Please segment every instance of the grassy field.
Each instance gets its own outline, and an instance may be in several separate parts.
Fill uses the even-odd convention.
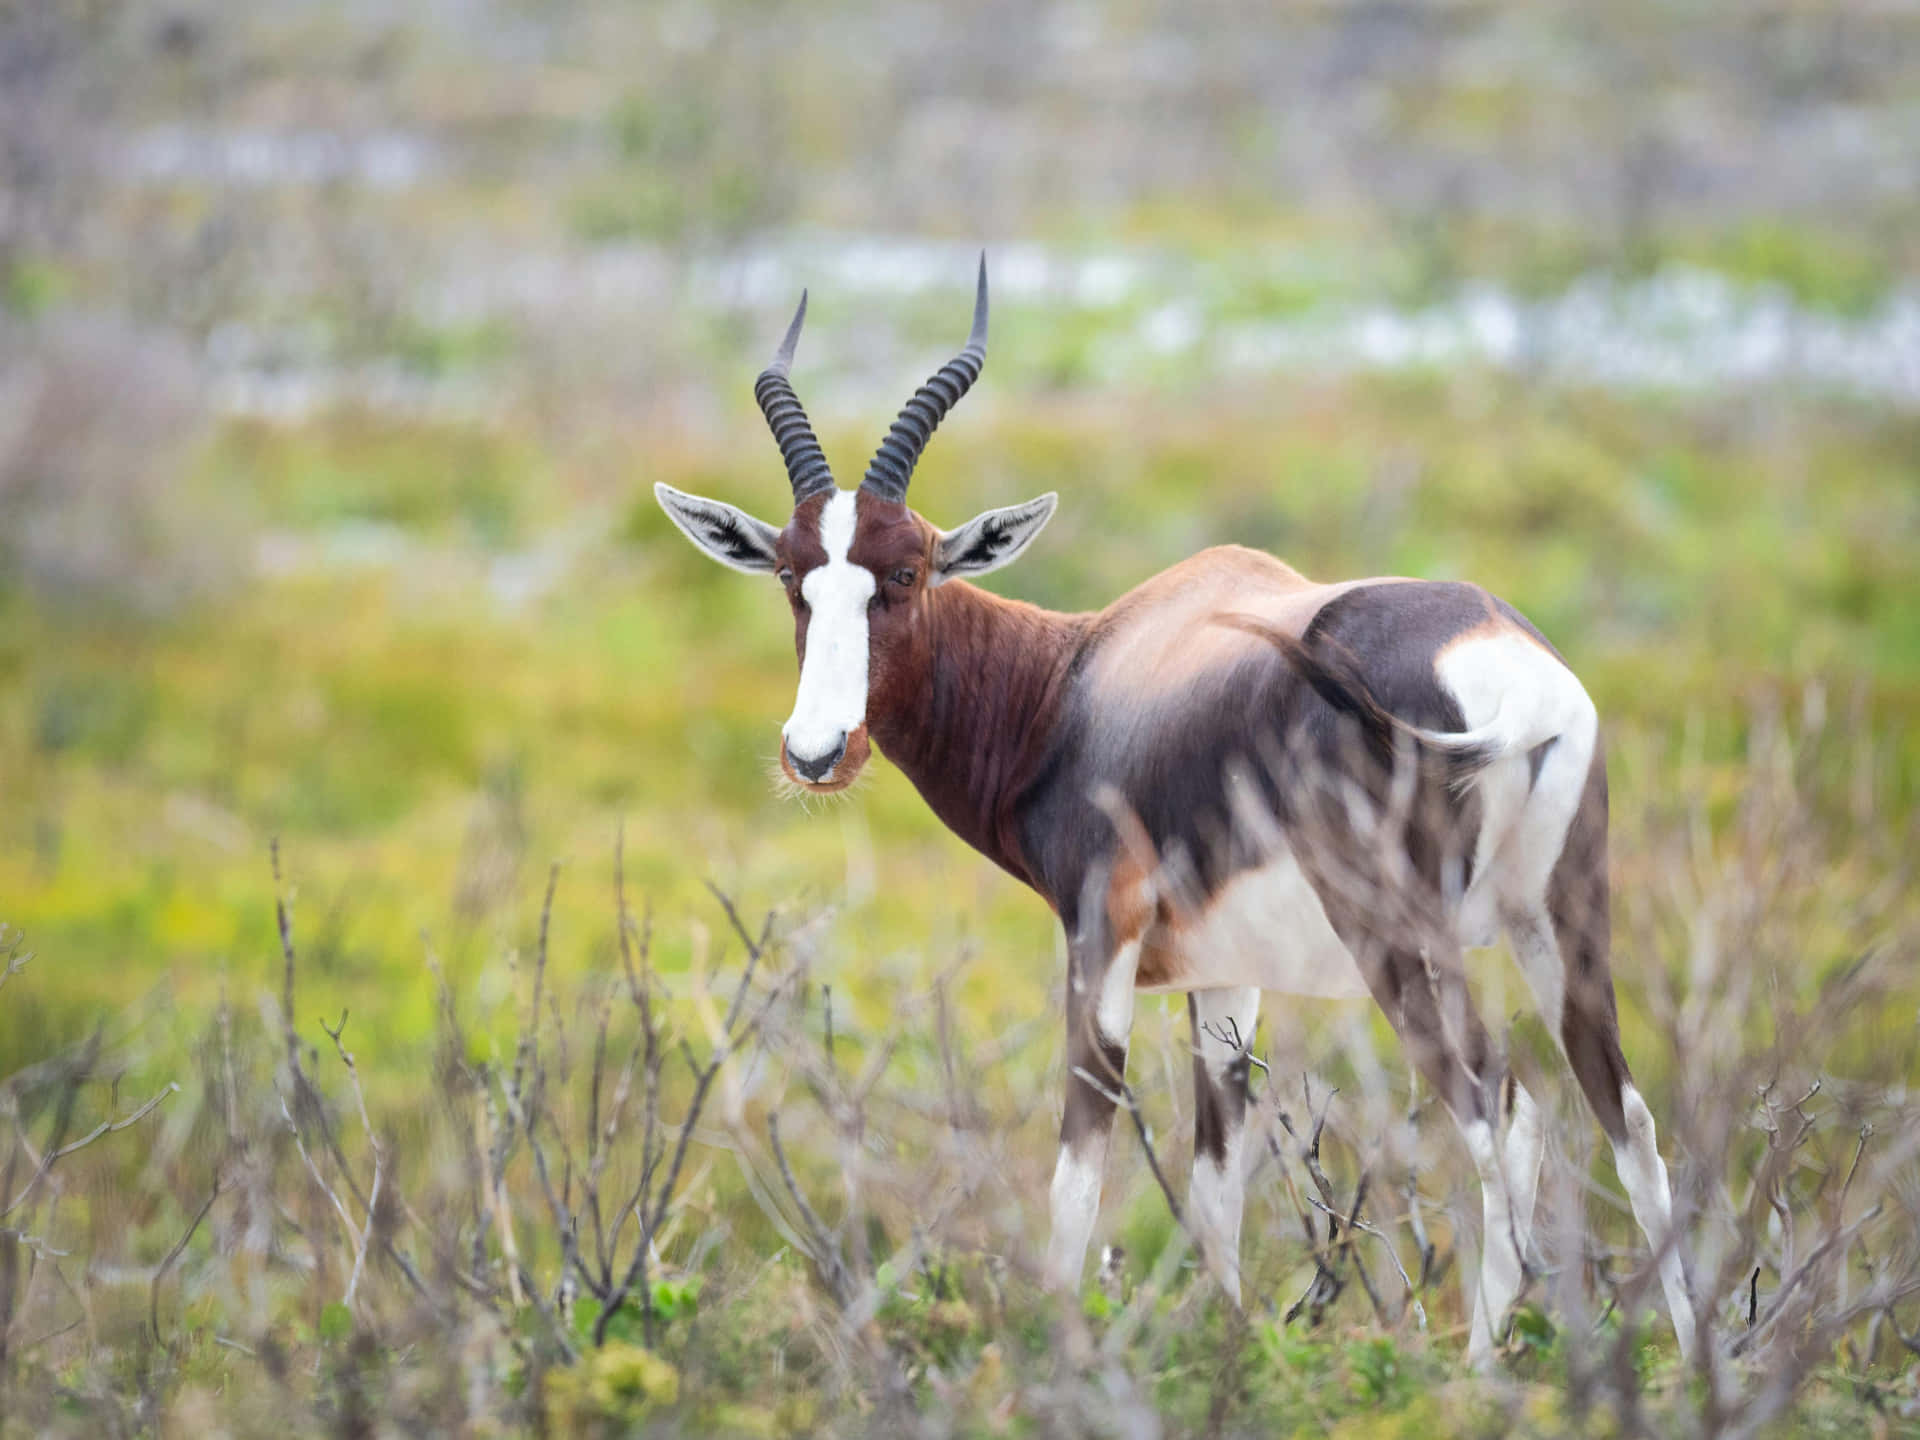
[[[289,0],[233,12],[117,0],[0,12],[0,1293],[0,1434],[1767,1435],[1920,1435],[1920,334],[1914,19],[1891,7],[1054,7],[1035,29],[1002,7],[571,6],[476,0],[398,18]],[[1504,955],[1475,972],[1482,1011],[1556,1124],[1531,1281],[1493,1376],[1461,1364],[1480,1219],[1471,1163],[1368,1005],[1270,1001],[1261,1023],[1244,1313],[1203,1282],[1177,1218],[1192,1128],[1183,1005],[1144,1000],[1096,1245],[1116,1250],[1077,1306],[1036,1284],[1061,1089],[1062,943],[1047,908],[947,834],[885,762],[833,804],[780,800],[768,772],[797,677],[781,597],[696,555],[652,503],[656,480],[782,518],[787,488],[749,389],[802,285],[813,300],[796,380],[846,481],[913,384],[952,350],[980,244],[995,267],[992,359],[917,471],[913,502],[937,524],[1056,489],[1061,513],[996,590],[1062,609],[1091,608],[1206,544],[1261,545],[1315,578],[1389,573],[1479,581],[1535,620],[1599,702],[1611,767],[1616,954],[1626,1044],[1671,1161],[1694,1284],[1724,1359],[1722,1388],[1681,1366],[1609,1158]]]
[[[151,1118],[68,1161],[43,1239],[88,1256],[25,1309],[55,1334],[14,1363],[69,1398],[24,1420],[85,1426],[144,1392],[176,1428],[292,1390],[324,1427],[364,1384],[422,1424],[460,1414],[412,1349],[450,1333],[376,1249],[352,1313],[339,1310],[340,1250],[271,1101],[283,966],[268,845],[277,840],[301,954],[294,1022],[361,1183],[371,1156],[319,1019],[347,1013],[369,1108],[410,1208],[381,1222],[424,1268],[459,1140],[438,982],[453,996],[476,1092],[502,1083],[526,1012],[549,862],[559,864],[546,949],[550,1044],[580,1053],[617,954],[612,865],[621,836],[629,904],[649,909],[663,1006],[698,1044],[740,953],[707,882],[782,936],[778,1024],[729,1063],[656,1258],[685,1313],[655,1343],[682,1388],[666,1407],[636,1351],[615,1348],[525,1390],[524,1370],[559,1360],[531,1299],[452,1306],[487,1332],[486,1393],[550,1417],[761,1431],[858,1428],[891,1403],[1045,1429],[1051,1402],[1097,1426],[1104,1364],[1173,1428],[1307,1426],[1592,1429],[1567,1398],[1595,1385],[1590,1304],[1642,1266],[1549,1046],[1502,971],[1487,971],[1482,1001],[1566,1112],[1565,1170],[1598,1183],[1558,1212],[1619,1246],[1578,1299],[1538,1295],[1510,1382],[1457,1378],[1461,1309],[1453,1238],[1469,1172],[1435,1116],[1408,1126],[1404,1070],[1367,1008],[1318,1002],[1274,1010],[1262,1042],[1276,1072],[1339,1088],[1327,1160],[1341,1187],[1398,1173],[1426,1208],[1438,1259],[1420,1294],[1429,1326],[1385,1322],[1350,1285],[1315,1327],[1279,1319],[1313,1263],[1272,1173],[1254,1227],[1255,1301],[1243,1323],[1206,1298],[1134,1144],[1117,1147],[1103,1232],[1126,1245],[1127,1271],[1080,1322],[1046,1307],[1022,1269],[1041,1233],[1058,1069],[1059,942],[1046,909],[945,834],[886,766],[849,800],[810,811],[775,798],[765,768],[794,672],[778,597],[704,562],[667,530],[642,483],[659,478],[777,512],[780,478],[751,423],[720,447],[607,436],[620,479],[571,474],[513,421],[424,425],[337,413],[306,425],[217,427],[194,458],[194,492],[237,511],[280,568],[161,618],[49,603],[17,589],[6,601],[0,890],[35,959],[7,983],[0,1046],[16,1072],[102,1039],[66,1134],[180,1082]],[[1835,1102],[1781,1193],[1809,1225],[1854,1116],[1876,1110],[1883,1143],[1910,1165],[1916,1136],[1900,1090],[1919,1081],[1910,858],[1920,774],[1915,422],[1836,401],[1630,397],[1461,375],[1053,404],[1010,398],[942,434],[915,492],[937,518],[1057,486],[1064,511],[1035,554],[995,583],[1048,604],[1080,608],[1212,539],[1265,544],[1310,572],[1474,576],[1514,600],[1572,657],[1603,708],[1614,770],[1621,979],[1629,1049],[1663,1119],[1706,1265],[1740,1249],[1735,1200],[1765,1167],[1754,1082],[1825,1083]],[[1904,1402],[1898,1308],[1864,1353],[1864,1316],[1796,1400],[1808,1425],[1832,1410],[1835,1433]],[[879,1285],[864,1329],[838,1316],[766,1152],[766,1116],[786,1110],[798,1176]],[[1135,1069],[1171,1168],[1185,1146],[1178,1007],[1148,1004]],[[524,1144],[504,1165],[530,1292],[558,1283],[558,1242]],[[1635,1360],[1636,1393],[1667,1426],[1686,1404],[1657,1326]],[[238,1172],[282,1186],[275,1237],[249,1252]],[[1912,1187],[1890,1179],[1869,1234],[1893,1257]],[[163,1275],[156,1345],[144,1303],[156,1269],[214,1188],[220,1197]],[[885,1052],[853,1142],[835,1092]],[[555,533],[576,536],[531,595],[507,581]],[[583,1059],[572,1053],[554,1114],[579,1134]],[[24,1088],[22,1118],[44,1141],[56,1089]],[[1762,1299],[1796,1263],[1776,1235],[1760,1264]],[[948,1103],[973,1116],[943,1144],[920,1133]],[[814,1058],[827,1003],[835,1007],[835,1070]],[[1298,1084],[1271,1079],[1264,1099],[1302,1115]],[[687,1092],[668,1070],[667,1114]]]
[[[1036,1009],[1054,978],[1045,916],[942,832],[899,777],[885,772],[853,802],[810,814],[775,799],[765,771],[795,676],[785,618],[768,589],[714,570],[681,546],[640,482],[658,479],[778,510],[780,479],[749,423],[726,449],[649,449],[636,436],[630,486],[567,522],[577,536],[536,598],[513,599],[501,572],[543,559],[474,540],[487,515],[581,488],[508,427],[412,426],[343,415],[290,430],[237,424],[212,437],[198,463],[219,504],[249,504],[296,561],[192,612],[151,622],[45,606],[16,593],[6,607],[4,887],[39,950],[116,956],[38,1003],[74,1006],[21,1024],[44,1041],[74,1038],[100,1006],[164,984],[176,1000],[204,1004],[229,975],[255,975],[266,922],[268,838],[283,843],[316,934],[314,984],[382,982],[384,1039],[416,1036],[431,1011],[415,938],[427,930],[455,964],[482,968],[504,943],[522,943],[547,858],[601,868],[622,823],[636,885],[683,911],[708,876],[747,894],[827,905],[879,945],[975,927],[985,951],[1029,955],[1017,1004]],[[1230,538],[1272,549],[1311,573],[1473,577],[1511,599],[1576,659],[1620,753],[1626,797],[1664,793],[1687,743],[1700,763],[1740,764],[1754,705],[1798,708],[1811,684],[1870,738],[1877,803],[1902,814],[1914,805],[1920,626],[1912,568],[1920,508],[1912,467],[1920,426],[1834,404],[1714,403],[1537,391],[1484,376],[1268,390],[1130,407],[1010,408],[941,438],[916,496],[937,517],[1058,486],[1066,501],[1043,551],[997,586],[1058,608],[1089,608],[1204,543]],[[601,895],[582,885],[575,914],[597,914]]]

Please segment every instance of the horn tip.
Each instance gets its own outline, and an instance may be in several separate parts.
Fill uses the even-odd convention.
[[[983,246],[979,259],[975,314],[968,345],[983,348],[986,340],[988,313],[989,308],[986,251]]]
[[[808,302],[808,292],[804,287],[798,306],[781,345],[777,352],[773,368],[784,375],[792,362],[806,314]]]

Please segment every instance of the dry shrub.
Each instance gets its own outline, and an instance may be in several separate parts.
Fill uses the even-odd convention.
[[[1747,1435],[1821,1416],[1837,1428],[1917,1418],[1920,1351],[1920,1117],[1912,1097],[1915,926],[1903,825],[1851,781],[1877,743],[1863,725],[1786,724],[1762,709],[1743,762],[1689,771],[1677,794],[1616,818],[1617,952],[1632,1051],[1674,1165],[1684,1248],[1721,1382],[1680,1372],[1659,1311],[1653,1259],[1631,1222],[1575,1086],[1530,1020],[1508,1029],[1509,1053],[1552,1116],[1529,1289],[1506,1337],[1502,1374],[1474,1380],[1459,1368],[1480,1208],[1464,1147],[1368,1007],[1271,1007],[1256,1059],[1244,1312],[1223,1304],[1178,1222],[1187,1138],[1185,1017],[1142,1007],[1106,1191],[1106,1257],[1083,1305],[1057,1305],[1038,1285],[1060,1084],[1054,1016],[999,1030],[956,998],[973,962],[847,955],[827,917],[790,908],[752,923],[716,894],[717,934],[684,972],[663,976],[614,870],[614,942],[599,977],[567,996],[549,975],[546,912],[518,970],[519,1024],[499,1039],[463,1013],[462,986],[445,983],[432,1064],[407,1079],[404,1058],[355,1053],[352,1018],[301,1019],[294,917],[283,903],[276,989],[255,1023],[223,1007],[183,1064],[186,1092],[139,1112],[167,1078],[115,1095],[132,1062],[101,1042],[4,1083],[0,1166],[10,1195],[46,1171],[0,1226],[0,1400],[17,1429],[71,1433],[272,1425],[283,1432],[813,1433],[942,1436],[1019,1426],[1048,1435],[1266,1434],[1378,1411],[1444,1433]],[[850,1004],[819,978],[859,968],[864,1003]],[[98,1144],[45,1160],[106,1123]]]

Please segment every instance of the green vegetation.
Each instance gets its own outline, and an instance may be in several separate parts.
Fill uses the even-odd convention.
[[[708,564],[673,537],[640,482],[661,479],[776,514],[778,468],[745,418],[725,447],[638,449],[618,501],[532,590],[500,584],[579,515],[565,498],[603,487],[510,422],[428,424],[336,414],[304,426],[231,425],[212,435],[195,484],[239,506],[278,558],[209,601],[137,622],[10,589],[0,607],[0,896],[38,954],[0,1003],[0,1055],[14,1071],[83,1044],[105,1017],[125,1045],[118,1108],[98,1085],[82,1109],[121,1113],[172,1079],[189,1091],[149,1121],[179,1157],[158,1186],[131,1133],[70,1171],[63,1226],[99,1224],[152,1196],[112,1240],[120,1264],[157,1265],[188,1225],[217,1087],[190,1084],[230,1010],[261,1097],[274,1093],[270,1044],[244,1019],[280,982],[268,841],[277,838],[302,940],[301,1043],[329,1047],[312,1018],[349,1013],[369,1101],[408,1194],[428,1197],[440,1166],[436,973],[446,977],[476,1065],[505,1065],[525,1002],[549,857],[560,861],[551,985],[569,1007],[618,971],[608,863],[623,835],[627,887],[655,915],[654,962],[677,1006],[729,961],[703,881],[807,937],[813,997],[794,1013],[801,1047],[818,1043],[819,984],[831,985],[845,1074],[923,1006],[936,973],[1004,1171],[1002,1198],[936,1254],[884,1261],[907,1244],[914,1210],[899,1186],[864,1198],[865,1221],[833,1200],[840,1141],[821,1116],[790,1142],[798,1181],[836,1223],[860,1230],[881,1302],[852,1359],[769,1200],[702,1143],[652,1293],[662,1330],[652,1346],[629,1311],[607,1327],[608,1343],[560,1369],[532,1310],[461,1334],[505,1405],[573,1432],[837,1433],[888,1365],[923,1413],[1035,1414],[1035,1378],[1120,1326],[1120,1361],[1177,1433],[1203,1433],[1221,1416],[1268,1432],[1596,1434],[1587,1320],[1550,1308],[1524,1312],[1512,1339],[1511,1378],[1485,1387],[1460,1374],[1451,1222],[1439,1217],[1465,1176],[1442,1125],[1421,1125],[1419,1183],[1434,1213],[1443,1282],[1421,1298],[1433,1326],[1383,1328],[1349,1286],[1317,1328],[1277,1313],[1312,1277],[1295,1222],[1275,1197],[1258,1203],[1244,1326],[1210,1297],[1130,1142],[1112,1166],[1105,1225],[1127,1252],[1124,1289],[1089,1296],[1087,1329],[991,1256],[1019,1252],[1043,1224],[1058,960],[1050,916],[944,832],[896,773],[817,813],[776,800],[763,777],[792,683],[790,642],[776,597]],[[936,518],[1059,487],[1066,504],[1043,545],[996,583],[1050,605],[1092,606],[1193,547],[1227,537],[1276,550],[1310,572],[1469,575],[1510,597],[1550,634],[1586,677],[1609,720],[1627,1043],[1658,1112],[1702,1162],[1756,1163],[1739,1106],[1718,1129],[1683,1107],[1686,997],[1701,983],[1696,905],[1669,890],[1669,831],[1735,854],[1789,736],[1794,810],[1766,832],[1826,837],[1817,862],[1782,838],[1784,875],[1751,921],[1770,996],[1716,1031],[1741,1067],[1797,1080],[1917,1082],[1912,904],[1901,838],[1920,804],[1920,440],[1912,420],[1810,401],[1760,406],[1545,390],[1465,374],[1107,405],[1002,405],[941,437],[916,482]],[[430,1414],[413,1345],[457,1343],[407,1317],[391,1264],[364,1314],[340,1306],[331,1261],[240,1306],[224,1275],[221,1199],[176,1259],[175,1339],[143,1355],[144,1289],[97,1281],[91,1302],[128,1320],[97,1319],[22,1362],[67,1377],[65,1409],[33,1413],[84,1429],[120,1383],[97,1364],[161,1365],[143,1380],[182,1418],[283,1372],[318,1417],[374,1396]],[[1814,1371],[1796,1411],[1810,1434],[1899,1415],[1913,1376],[1860,1340]],[[1346,1095],[1370,1095],[1355,1038],[1399,1061],[1362,1009],[1312,1005],[1270,1020],[1270,1047]],[[1660,1328],[1632,1344],[1645,1407],[1633,1424],[1676,1424],[1689,1403]],[[886,1107],[935,1085],[944,1063],[924,1008],[892,1045]],[[511,1179],[531,1288],[557,1280],[554,1239],[523,1156]],[[1797,1031],[1796,1019],[1878,953],[1904,980]],[[1179,1138],[1154,1043],[1179,1053],[1177,1007],[1148,1007],[1142,1092]],[[906,1164],[928,1141],[910,1106],[868,1121],[887,1164]],[[1337,1137],[1328,1164],[1349,1183],[1379,1156]],[[1557,1074],[1549,1040],[1521,1017],[1515,1050]],[[1517,989],[1491,976],[1491,1014],[1519,1015]],[[1592,1127],[1569,1107],[1569,1155],[1587,1155]],[[600,1315],[580,1296],[567,1324],[579,1344]],[[727,1125],[764,1135],[760,1092]]]
[[[0,5],[0,468],[0,1436],[125,1434],[1530,1436],[1920,1436],[1920,885],[1920,429],[1902,320],[1920,270],[1916,18],[1887,6],[1065,6],[1029,25],[1003,7],[529,4],[204,6]],[[913,499],[937,523],[1057,488],[1062,511],[1000,589],[1056,608],[1091,608],[1206,544],[1261,545],[1315,576],[1393,573],[1481,581],[1535,619],[1600,702],[1611,765],[1616,952],[1625,1040],[1675,1173],[1699,1303],[1727,1352],[1728,1392],[1681,1368],[1611,1164],[1513,967],[1496,954],[1474,976],[1483,1013],[1556,1123],[1531,1281],[1494,1376],[1461,1365],[1480,1204],[1462,1147],[1368,1005],[1271,1002],[1261,1024],[1243,1314],[1220,1302],[1175,1215],[1190,1135],[1184,1006],[1143,998],[1130,1070],[1143,1125],[1119,1127],[1095,1249],[1116,1247],[1076,1306],[1036,1284],[1060,1095],[1060,940],[1047,909],[945,832],[884,760],[835,804],[778,800],[767,773],[795,683],[790,622],[777,593],[697,557],[650,499],[657,479],[779,518],[787,491],[748,388],[800,286],[814,287],[798,379],[845,480],[964,315],[973,246],[995,255],[993,360],[919,468]],[[1792,379],[1588,388],[1608,345],[1735,363],[1779,341]],[[1321,336],[1378,319],[1399,359],[1318,354]],[[1511,345],[1430,350],[1405,335],[1484,322]],[[1631,333],[1580,333],[1586,302],[1648,311]]]
[[[855,802],[814,815],[776,801],[763,776],[771,738],[790,700],[792,660],[783,612],[761,588],[714,569],[680,544],[643,490],[536,600],[512,606],[490,581],[552,533],[553,497],[578,487],[508,429],[400,425],[345,416],[289,432],[244,425],[216,437],[204,461],[220,488],[275,533],[313,537],[301,564],[194,610],[128,628],[10,595],[0,616],[4,670],[0,891],[42,952],[117,955],[57,998],[81,1017],[167,981],[179,1001],[205,1001],[258,951],[266,839],[281,838],[316,914],[340,907],[339,961],[351,975],[386,975],[388,1012],[424,1013],[414,937],[424,928],[461,963],[484,963],[547,855],[596,865],[624,821],[635,877],[664,906],[685,905],[706,871],[765,896],[841,897],[844,921],[893,946],[962,926],[1027,976],[1005,998],[1032,1010],[1052,980],[1046,915],[949,839],[896,775],[883,771]],[[1821,681],[1836,707],[1864,703],[1884,755],[1875,790],[1897,812],[1914,805],[1920,740],[1907,720],[1920,700],[1920,606],[1912,563],[1920,533],[1915,423],[1811,406],[1771,415],[1638,398],[1541,392],[1474,377],[1136,406],[1124,432],[1105,408],[1061,419],[1003,408],[996,423],[958,426],[927,459],[918,498],[938,519],[1052,486],[1067,498],[1041,552],[995,584],[1052,606],[1088,608],[1207,541],[1229,537],[1276,551],[1312,574],[1393,573],[1475,577],[1528,612],[1582,670],[1620,747],[1659,750],[1696,725],[1712,760],[1740,757],[1748,705]],[[774,513],[779,479],[745,420],[738,449],[638,457],[636,471]],[[365,549],[348,522],[383,526]]]

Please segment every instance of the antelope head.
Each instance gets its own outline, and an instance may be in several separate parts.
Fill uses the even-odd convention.
[[[924,613],[936,588],[956,578],[983,574],[1012,562],[1039,533],[1058,503],[1054,493],[1014,506],[986,511],[952,531],[942,531],[906,505],[906,492],[916,462],[939,422],[976,380],[984,363],[988,313],[987,276],[982,256],[971,335],[964,349],[917,390],[883,439],[857,490],[840,490],[788,375],[806,312],[805,293],[774,361],[758,378],[754,391],[785,462],[793,497],[793,511],[781,529],[728,504],[656,484],[655,496],[675,525],[708,556],[738,571],[774,576],[784,589],[794,620],[799,679],[794,707],[781,732],[779,762],[786,777],[804,790],[830,794],[852,784],[869,758],[868,713],[872,695],[899,694],[925,682]]]

